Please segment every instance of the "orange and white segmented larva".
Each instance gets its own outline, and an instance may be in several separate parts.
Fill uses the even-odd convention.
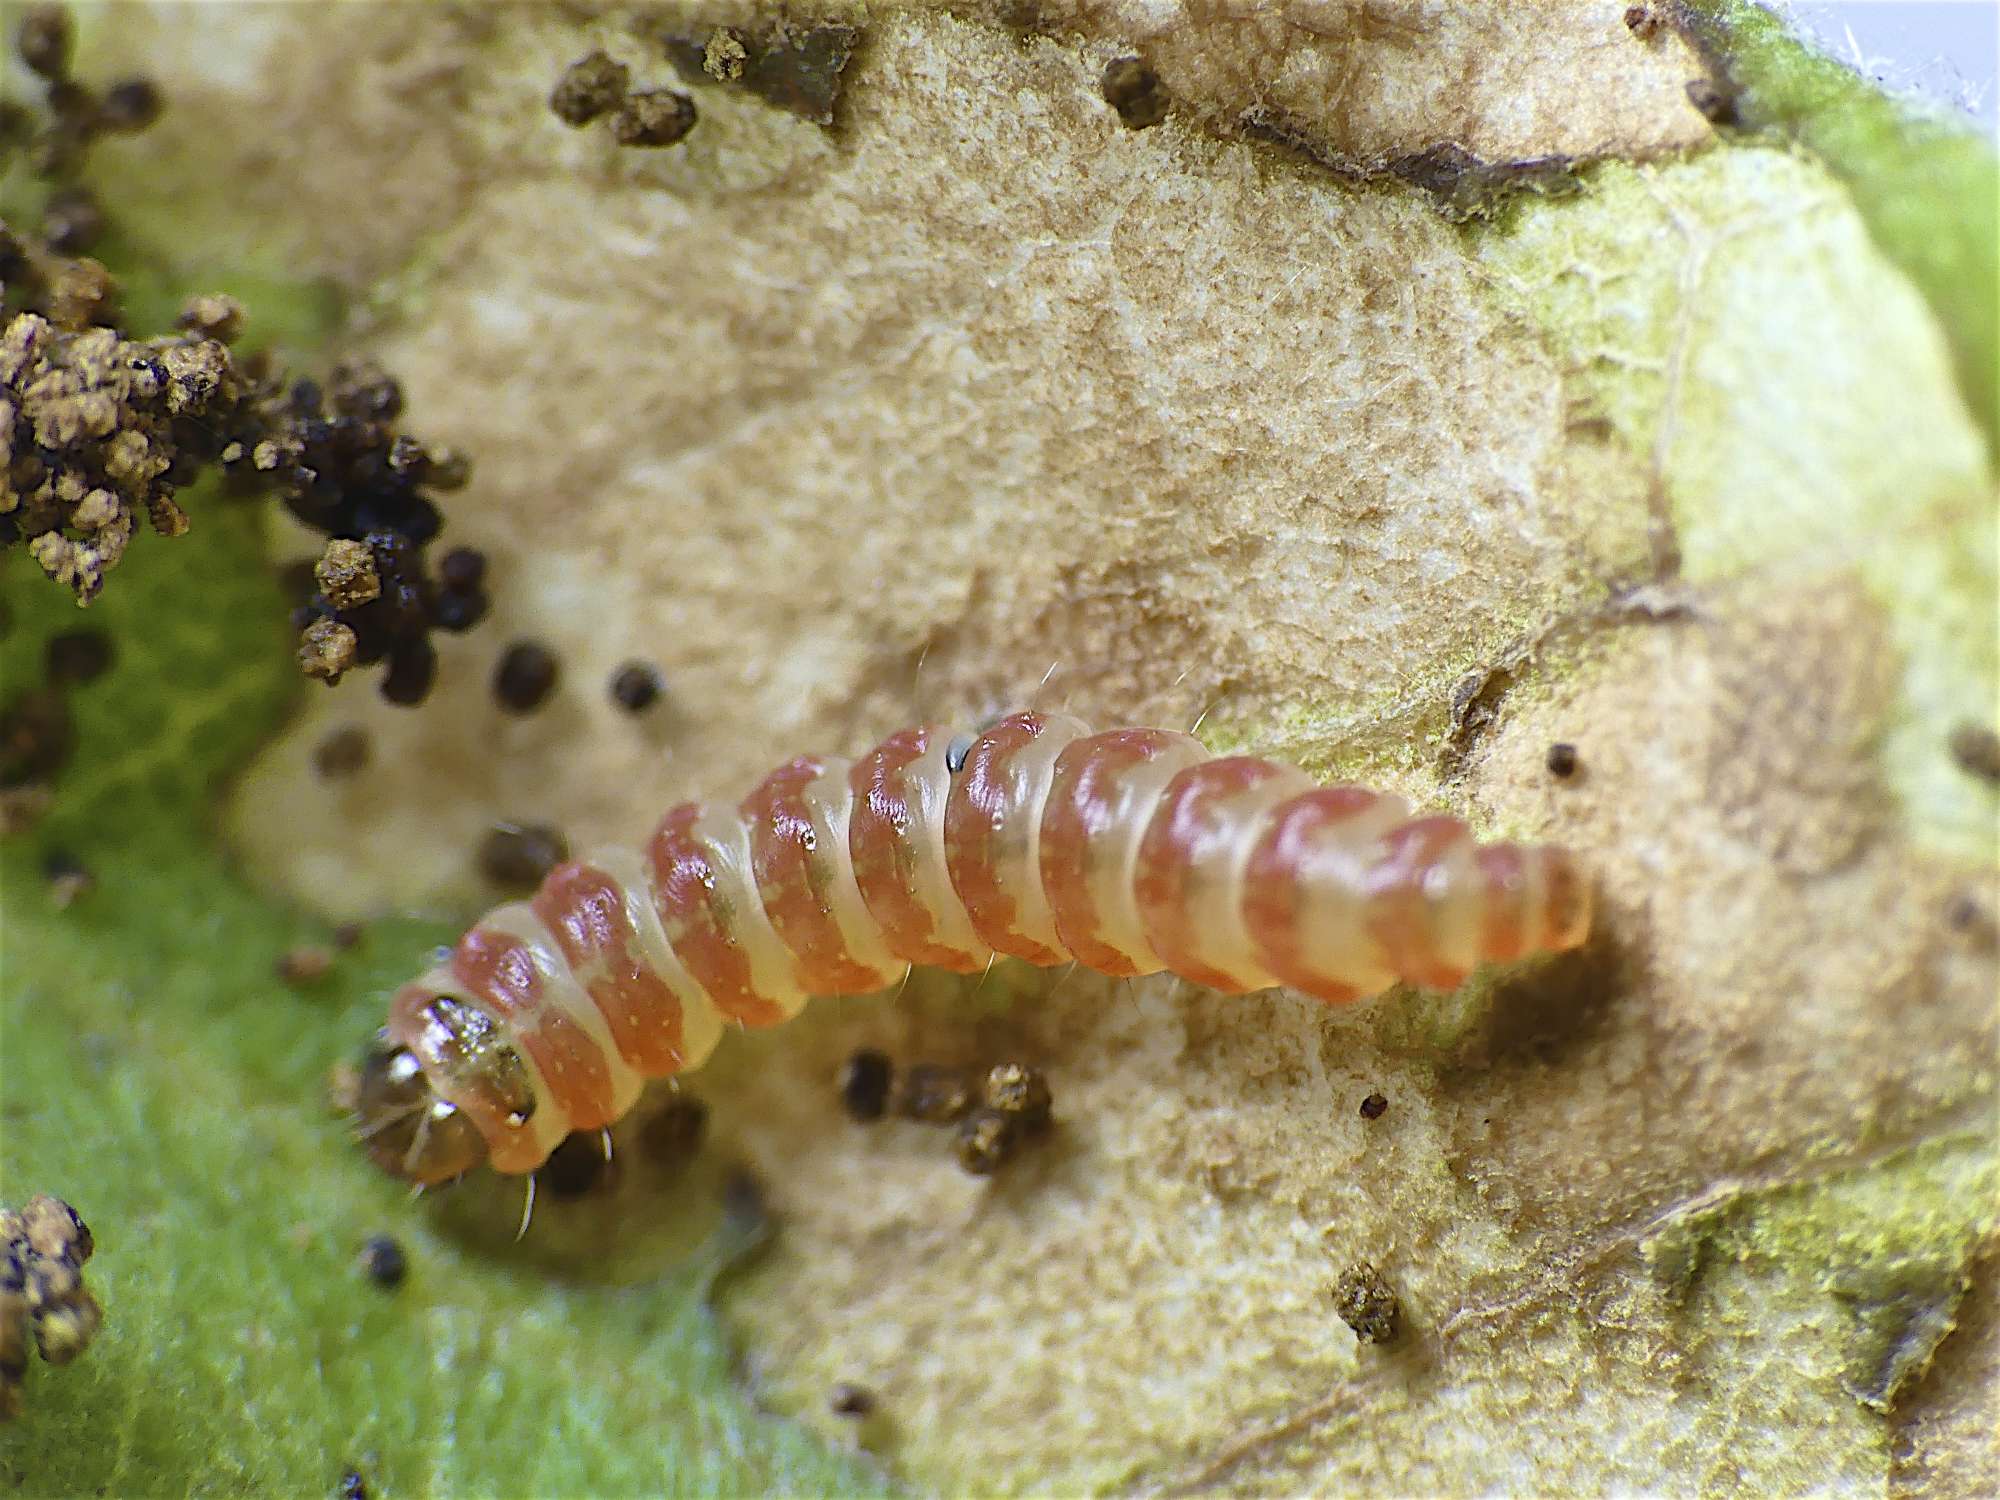
[[[1589,894],[1566,853],[1550,846],[1478,845],[1458,819],[1413,815],[1402,799],[1347,786],[1321,787],[1295,767],[1246,756],[1214,757],[1188,734],[1136,727],[1096,733],[1069,715],[1021,712],[966,737],[923,726],[896,733],[856,762],[805,756],[773,771],[736,808],[688,803],[669,810],[643,848],[605,850],[555,867],[533,898],[497,907],[391,1001],[386,1029],[366,1062],[359,1101],[363,1139],[382,1168],[419,1184],[446,1181],[484,1162],[505,1173],[531,1173],[571,1131],[606,1127],[632,1107],[646,1081],[700,1067],[730,1022],[764,1028],[796,1015],[810,995],[861,994],[890,985],[917,963],[970,973],[1003,953],[1045,965],[1071,960],[1114,977],[1167,971],[1229,994],[1283,985],[1330,1002],[1349,1002],[1399,981],[1452,988],[1478,963],[1577,946],[1589,927]]]

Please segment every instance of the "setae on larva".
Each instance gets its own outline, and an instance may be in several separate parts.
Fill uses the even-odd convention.
[[[398,990],[363,1070],[357,1105],[365,1148],[385,1171],[420,1184],[445,1182],[485,1162],[503,1173],[532,1173],[570,1131],[606,1127],[634,1105],[644,1082],[701,1066],[730,1022],[764,1028],[796,1015],[808,996],[873,992],[919,963],[975,972],[1003,952],[1044,966],[1071,959],[1113,977],[1168,971],[1229,994],[1283,985],[1337,1004],[1397,982],[1452,988],[1479,962],[1576,947],[1589,929],[1590,895],[1565,851],[1547,846],[1477,845],[1458,819],[1412,815],[1402,799],[1351,787],[1318,787],[1299,769],[1246,756],[1213,757],[1190,735],[1142,727],[1096,733],[1069,715],[1017,712],[971,737],[922,726],[896,733],[856,762],[802,756],[771,773],[735,808],[686,803],[668,812],[643,848],[606,850],[556,866],[533,897],[491,911],[424,975]]]

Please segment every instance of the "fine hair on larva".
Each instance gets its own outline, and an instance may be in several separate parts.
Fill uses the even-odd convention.
[[[1003,953],[1045,966],[1071,961],[1116,978],[1164,971],[1227,994],[1284,986],[1332,1004],[1353,1001],[1397,983],[1455,988],[1477,964],[1577,947],[1590,927],[1590,893],[1569,855],[1558,847],[1477,843],[1457,818],[1414,814],[1401,798],[1349,786],[1320,786],[1298,768],[1251,756],[1214,756],[1188,734],[1154,728],[1093,729],[1067,714],[1023,711],[968,734],[930,726],[900,730],[856,761],[806,755],[773,770],[736,806],[685,802],[667,812],[643,846],[598,850],[555,866],[532,897],[496,907],[395,996],[363,1068],[357,1108],[362,1142],[379,1167],[419,1185],[448,1181],[484,1163],[504,1173],[532,1173],[570,1132],[606,1128],[633,1107],[646,1081],[699,1068],[730,1024],[768,1028],[796,1015],[809,996],[866,994],[897,982],[916,963],[976,973]]]

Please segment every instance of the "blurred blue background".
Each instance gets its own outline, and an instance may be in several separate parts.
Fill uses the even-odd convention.
[[[1987,133],[2000,135],[2000,89],[1995,86],[2000,71],[2000,0],[1800,0],[1796,3],[1776,6],[1829,53],[1893,90],[1918,92],[1976,120]]]

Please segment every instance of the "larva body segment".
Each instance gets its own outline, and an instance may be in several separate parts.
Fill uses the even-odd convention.
[[[809,994],[862,994],[893,982],[903,971],[868,913],[848,855],[853,794],[845,761],[802,758],[770,774],[739,806],[751,839],[753,874],[775,929],[796,957],[800,982]]]
[[[1180,772],[1208,758],[1208,751],[1190,736],[1164,730],[1136,728],[1109,731],[1069,745],[1058,759],[1042,821],[1040,852],[1042,882],[1054,910],[1060,941],[1082,964],[1118,978],[1161,971],[1167,964],[1148,938],[1136,893],[1141,847],[1152,813],[1168,783]]]
[[[858,888],[894,957],[911,964],[923,963],[958,972],[974,972],[991,960],[992,952],[980,940],[963,905],[955,896],[947,867],[944,840],[945,812],[951,785],[948,736],[932,728],[915,728],[892,735],[853,768],[849,782],[855,798],[850,820],[849,852]]]
[[[384,1036],[363,1075],[362,1135],[378,1164],[415,1182],[440,1182],[484,1161],[504,1172],[532,1172],[570,1131],[608,1125],[631,1107],[645,1081],[699,1067],[730,1023],[761,1028],[791,1017],[811,994],[867,993],[922,962],[969,973],[1003,952],[1047,965],[1072,960],[1117,977],[1167,971],[1229,993],[1286,985],[1330,1002],[1352,1001],[1397,981],[1453,987],[1478,963],[1577,946],[1589,927],[1589,895],[1565,852],[1545,846],[1477,845],[1458,819],[1413,816],[1402,800],[1351,787],[1317,787],[1299,769],[1248,756],[1212,757],[1189,735],[1138,727],[1097,733],[1066,715],[1017,713],[968,738],[925,726],[896,733],[856,762],[805,756],[773,771],[734,809],[687,803],[668,811],[642,850],[603,850],[556,867],[530,902],[504,905],[477,923],[445,958],[393,997]]]
[[[1277,982],[1251,938],[1243,916],[1245,868],[1258,831],[1271,812],[1289,798],[1313,788],[1310,779],[1296,768],[1250,757],[1234,756],[1202,761],[1183,770],[1166,785],[1141,837],[1134,889],[1148,938],[1168,969],[1193,981],[1231,994],[1269,987]]]
[[[1088,734],[1088,727],[1066,715],[1019,714],[1003,719],[973,741],[956,773],[944,816],[947,867],[955,898],[963,905],[980,940],[994,950],[1044,966],[1067,961],[1041,874],[1040,848],[1042,816],[1063,747]]]

